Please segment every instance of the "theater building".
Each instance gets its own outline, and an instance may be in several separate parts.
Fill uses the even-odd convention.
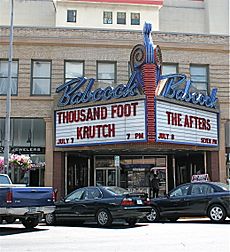
[[[32,22],[30,26],[23,23],[18,14],[17,18],[18,24],[14,26],[13,79],[11,105],[11,150],[30,155],[37,168],[30,173],[30,185],[50,185],[57,188],[59,197],[81,186],[100,184],[107,185],[119,185],[130,190],[148,190],[150,170],[157,172],[161,180],[161,194],[179,184],[190,181],[193,174],[207,173],[212,181],[225,181],[229,174],[228,166],[229,148],[229,116],[228,37],[222,29],[220,34],[205,34],[205,27],[193,26],[194,33],[187,33],[182,29],[179,33],[166,31],[162,16],[168,7],[164,9],[163,1],[152,1],[154,17],[151,37],[155,48],[149,56],[146,52],[147,38],[143,35],[144,15],[150,8],[142,2],[132,6],[132,11],[128,12],[129,1],[126,1],[122,12],[113,2],[113,9],[108,2],[106,7],[100,7],[102,11],[112,12],[113,24],[103,23],[96,28],[91,24],[84,28],[84,20],[76,27],[77,22],[62,22],[67,7],[60,1],[56,1],[56,12],[47,1],[50,16],[45,15],[40,26]],[[7,64],[10,26],[0,26],[1,37],[0,50],[0,151],[3,156],[5,127],[4,120],[6,108]],[[127,23],[121,28],[117,21],[117,12],[126,13]],[[140,13],[140,19],[137,18],[131,22],[131,13]],[[204,1],[195,1],[195,5],[204,5]],[[77,8],[72,2],[71,11]],[[88,6],[96,4],[83,1]],[[84,9],[81,4],[77,13]],[[124,15],[119,14],[119,23]]]

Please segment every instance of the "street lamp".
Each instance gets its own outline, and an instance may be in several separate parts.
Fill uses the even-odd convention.
[[[4,159],[5,173],[8,174],[9,172],[9,155],[10,135],[10,123],[11,103],[11,96],[12,76],[12,65],[13,45],[13,0],[11,0],[10,15],[10,39],[8,55],[9,55],[8,64],[8,84],[6,102],[6,108],[5,127],[5,138],[4,155]]]

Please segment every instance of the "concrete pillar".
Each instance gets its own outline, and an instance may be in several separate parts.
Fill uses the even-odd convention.
[[[225,125],[226,121],[224,120],[220,120],[219,138],[219,177],[220,181],[226,183],[227,174],[226,165],[225,147]]]
[[[53,186],[53,122],[51,118],[45,118],[46,132],[46,143],[45,162],[46,164],[45,169],[45,186]]]

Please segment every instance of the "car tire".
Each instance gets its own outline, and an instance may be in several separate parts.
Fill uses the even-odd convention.
[[[24,227],[28,229],[33,228],[37,226],[39,222],[39,218],[26,218],[28,219],[24,219],[21,221],[24,226]]]
[[[153,223],[153,222],[157,222],[158,221],[160,217],[158,209],[156,207],[152,207],[151,212],[147,214],[145,218],[146,218],[147,221]]]
[[[102,209],[98,210],[98,211],[96,215],[96,219],[97,223],[100,227],[106,227],[111,225],[113,220],[112,219],[111,213],[106,209]]]
[[[56,221],[56,218],[54,213],[48,213],[50,214],[46,214],[45,217],[45,223],[48,225],[55,225]]]
[[[224,208],[220,205],[219,204],[215,204],[215,205],[210,206],[208,210],[208,215],[212,222],[223,222],[226,218],[226,212]]]
[[[136,218],[129,218],[125,220],[127,221],[126,222],[131,226],[135,226],[135,225],[138,221],[138,219]]]

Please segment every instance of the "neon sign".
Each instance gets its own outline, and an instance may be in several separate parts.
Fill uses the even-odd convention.
[[[127,84],[120,84],[114,88],[110,86],[106,87],[105,89],[101,88],[95,89],[97,90],[92,91],[92,88],[96,80],[92,78],[88,79],[84,77],[75,78],[63,84],[56,89],[57,94],[58,93],[64,90],[64,92],[60,98],[57,106],[62,106],[78,104],[83,103],[94,102],[104,100],[109,100],[113,98],[119,99],[120,98],[124,98],[130,96],[135,96],[139,93],[138,89],[140,85],[138,79],[140,79],[139,74],[135,70],[131,76]],[[85,89],[82,93],[79,89],[85,85],[87,85]]]
[[[216,97],[217,89],[218,88],[213,88],[210,96],[195,92],[190,93],[191,85],[191,81],[187,79],[186,80],[186,75],[182,74],[173,74],[169,75],[165,75],[160,77],[161,80],[166,79],[167,79],[167,81],[161,95],[162,96],[182,101],[189,102],[195,104],[203,105],[210,108],[216,108],[216,104],[218,100]],[[180,89],[177,87],[183,83],[185,83],[185,85],[184,89]]]

